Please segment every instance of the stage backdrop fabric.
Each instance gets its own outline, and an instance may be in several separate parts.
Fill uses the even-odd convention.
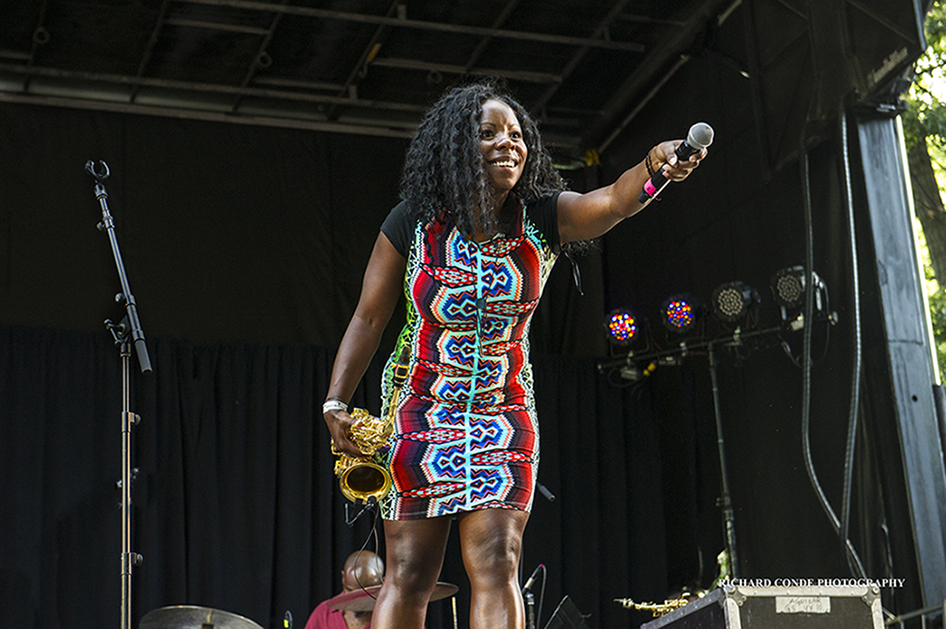
[[[149,342],[155,372],[148,377],[133,371],[133,409],[143,419],[134,431],[133,548],[145,561],[133,570],[133,617],[135,625],[147,611],[169,605],[199,605],[245,615],[266,627],[279,627],[288,610],[300,627],[315,604],[340,590],[338,570],[348,553],[362,546],[384,550],[370,533],[371,517],[362,517],[353,528],[345,525],[345,503],[333,474],[328,435],[317,410],[325,392],[333,353],[311,346],[232,343],[214,344],[159,338]],[[117,626],[120,606],[121,496],[115,482],[121,477],[121,360],[108,334],[6,326],[0,329],[0,463],[0,567],[0,627],[61,628]],[[536,360],[543,455],[539,478],[556,497],[553,503],[538,495],[523,554],[524,570],[544,563],[548,575],[544,611],[546,618],[563,595],[568,593],[596,627],[624,625],[634,616],[613,602],[613,598],[662,596],[667,576],[658,426],[647,420],[653,401],[647,389],[615,389],[597,375],[589,360],[549,357]],[[469,609],[455,530],[442,579],[464,586],[458,604],[464,619]],[[375,362],[353,402],[377,410],[379,362]],[[432,604],[428,628],[452,627],[447,602]]]

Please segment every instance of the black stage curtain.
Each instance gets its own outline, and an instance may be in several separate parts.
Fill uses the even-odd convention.
[[[398,203],[398,184],[407,143],[402,139],[314,132],[0,103],[0,187],[5,193],[0,209],[0,323],[63,329],[98,330],[113,308],[109,300],[119,286],[107,236],[95,229],[102,216],[92,180],[83,169],[88,160],[105,161],[112,172],[105,185],[132,291],[141,306],[142,323],[148,334],[205,341],[252,341],[337,346],[359,297],[362,276],[381,224],[390,209]],[[595,356],[607,349],[600,327],[602,281],[599,254],[582,259],[584,297],[572,285],[570,265],[563,261],[553,273],[533,325],[533,347],[540,351]],[[400,308],[387,331],[387,345],[392,346],[404,317]],[[574,189],[583,190],[582,172],[567,173]]]
[[[266,627],[281,626],[287,610],[301,627],[314,605],[340,590],[339,567],[349,552],[364,545],[383,551],[383,540],[373,538],[371,517],[361,517],[352,528],[345,524],[345,504],[333,475],[327,432],[316,411],[328,379],[334,351],[310,345],[214,344],[159,338],[149,340],[155,373],[144,377],[131,361],[132,408],[143,420],[133,431],[133,549],[145,558],[133,573],[133,624],[150,610],[169,605],[199,605],[243,615]],[[0,513],[0,627],[77,628],[119,625],[121,597],[121,496],[115,482],[121,478],[121,358],[109,334],[19,326],[0,327]],[[553,503],[538,494],[523,550],[523,571],[545,564],[549,578],[541,611],[545,621],[564,594],[569,594],[594,627],[626,626],[635,616],[612,600],[663,596],[667,581],[659,426],[648,418],[656,412],[649,388],[620,389],[610,386],[587,360],[540,356],[534,361],[542,437],[541,482],[556,496]],[[458,601],[461,626],[466,626],[469,596],[454,534],[442,578],[462,586]],[[365,378],[354,402],[377,411],[379,361]],[[447,601],[432,603],[428,628],[452,627],[451,606]]]

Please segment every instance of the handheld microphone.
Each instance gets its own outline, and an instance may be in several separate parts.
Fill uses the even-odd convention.
[[[692,155],[707,147],[712,143],[714,136],[714,129],[706,123],[700,122],[693,125],[688,132],[687,139],[678,146],[674,151],[678,161],[688,160]],[[658,195],[661,190],[671,181],[663,175],[663,165],[657,171],[644,185],[642,191],[637,198],[640,203],[644,203]]]

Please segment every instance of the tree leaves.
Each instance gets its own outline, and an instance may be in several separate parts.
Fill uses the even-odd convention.
[[[940,286],[946,284],[946,216],[942,200],[942,182],[946,182],[946,8],[940,0],[936,0],[928,13],[924,27],[928,48],[914,66],[915,78],[905,97],[908,107],[902,116],[905,140],[908,150],[915,209],[922,228],[922,248],[934,341],[937,347],[937,357],[941,372],[946,373],[946,293]]]

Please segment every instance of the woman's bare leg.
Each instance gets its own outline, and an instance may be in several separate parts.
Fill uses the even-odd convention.
[[[522,599],[517,580],[522,537],[529,513],[523,511],[506,509],[485,509],[464,514],[461,518],[459,528],[463,561],[471,583],[472,594],[471,605],[471,629],[522,629],[524,625],[524,613]]]
[[[373,629],[422,629],[429,600],[440,574],[450,528],[451,517],[447,516],[429,519],[402,521],[384,520],[386,556],[386,570],[383,585],[375,606],[371,624]]]

